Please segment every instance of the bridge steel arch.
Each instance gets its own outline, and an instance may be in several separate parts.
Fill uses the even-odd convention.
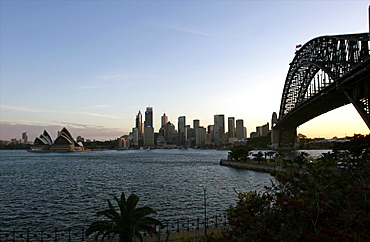
[[[289,69],[285,82],[280,107],[279,116],[277,122],[273,123],[272,132],[272,143],[274,148],[292,148],[296,145],[297,135],[296,128],[300,125],[322,114],[347,104],[352,103],[367,125],[370,130],[370,66],[369,33],[328,36],[316,37],[305,44],[297,51]]]

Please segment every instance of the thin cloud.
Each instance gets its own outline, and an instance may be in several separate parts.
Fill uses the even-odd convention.
[[[3,108],[8,109],[21,111],[26,112],[45,113],[50,113],[69,114],[75,114],[91,116],[102,117],[113,119],[119,119],[121,118],[109,115],[101,114],[97,113],[81,112],[62,111],[48,110],[43,110],[31,109],[27,108],[10,106],[1,104],[0,107]]]
[[[56,138],[57,131],[60,131],[62,127],[65,127],[72,133],[73,137],[81,136],[90,139],[95,139],[104,140],[115,139],[122,135],[122,131],[117,128],[111,128],[98,125],[82,124],[77,123],[59,122],[57,121],[53,123],[34,123],[29,121],[21,120],[11,120],[13,121],[0,122],[0,140],[9,140],[13,138],[20,138],[23,132],[27,132],[31,141],[36,137],[40,135],[44,129],[48,131],[51,134],[52,138]]]
[[[79,107],[80,109],[84,109],[99,108],[104,108],[111,107],[111,105],[106,105],[102,104],[100,105],[95,105],[87,107]]]
[[[167,25],[167,27],[169,27],[171,29],[182,32],[190,33],[200,35],[207,36],[211,36],[210,34],[203,32],[197,31],[187,28],[179,26],[173,25]]]
[[[95,79],[111,79],[128,78],[136,78],[141,77],[146,75],[140,74],[112,74],[110,75],[104,75],[96,76]]]
[[[118,74],[114,74],[116,75],[107,75],[97,76],[94,78],[99,79],[110,79],[120,77],[120,75]]]
[[[83,87],[78,87],[77,90],[90,89],[97,88],[100,86],[81,86]]]

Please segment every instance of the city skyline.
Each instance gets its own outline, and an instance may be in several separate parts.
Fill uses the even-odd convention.
[[[177,126],[177,117],[185,116],[188,122],[198,118],[203,126],[213,123],[214,115],[220,114],[237,119],[243,119],[249,135],[256,127],[271,121],[272,112],[278,112],[285,78],[297,44],[303,44],[313,38],[324,35],[368,32],[368,3],[364,1],[319,2],[293,1],[263,2],[249,1],[228,2],[194,1],[139,1],[69,2],[49,1],[1,1],[1,28],[0,139],[5,140],[19,137],[26,131],[31,141],[44,129],[53,134],[65,126],[76,136],[80,135],[90,139],[109,140],[129,133],[135,125],[134,118],[139,110],[144,111],[147,106],[155,107],[153,118],[155,133],[160,127],[162,113],[169,114],[169,120]],[[355,133],[366,134],[370,131],[351,104],[316,118],[300,126],[297,131],[309,137],[322,137],[326,138],[351,136]]]

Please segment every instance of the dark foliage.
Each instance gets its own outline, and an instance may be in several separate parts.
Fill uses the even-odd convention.
[[[265,192],[258,192],[254,191],[242,193],[238,193],[239,200],[235,206],[231,206],[227,211],[229,220],[230,230],[223,235],[222,241],[370,241],[370,235],[370,184],[370,164],[368,136],[356,136],[346,146],[347,153],[333,153],[325,154],[312,166],[308,166],[304,172],[293,169],[283,173],[276,174],[276,182],[265,188]],[[344,170],[333,169],[333,164],[345,161],[352,164]]]
[[[109,200],[107,200],[109,209],[97,212],[97,217],[103,216],[108,220],[101,220],[93,222],[87,230],[86,235],[88,236],[95,232],[95,240],[102,235],[101,242],[106,238],[111,238],[118,234],[120,242],[133,242],[135,237],[142,241],[143,239],[141,232],[152,233],[154,226],[162,226],[161,222],[147,215],[154,214],[154,210],[147,206],[141,207],[137,207],[139,199],[138,195],[132,194],[126,199],[124,193],[122,193],[120,198],[114,197],[114,199],[117,203],[119,210],[116,209]]]

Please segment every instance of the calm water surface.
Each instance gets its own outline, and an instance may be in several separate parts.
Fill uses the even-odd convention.
[[[207,214],[214,215],[222,213],[229,205],[234,204],[237,199],[234,188],[240,191],[257,190],[263,190],[263,185],[269,185],[273,177],[266,173],[231,168],[219,165],[220,159],[226,159],[228,151],[204,150],[189,150],[159,150],[99,151],[68,153],[31,153],[24,151],[0,151],[0,229],[27,228],[35,229],[66,228],[77,226],[85,227],[96,220],[95,213],[100,210],[106,209],[107,205],[106,200],[118,196],[123,192],[128,195],[134,193],[140,197],[139,206],[148,205],[158,212],[157,217],[163,221],[189,218],[195,219],[204,215],[204,191],[202,187],[206,187]]]

